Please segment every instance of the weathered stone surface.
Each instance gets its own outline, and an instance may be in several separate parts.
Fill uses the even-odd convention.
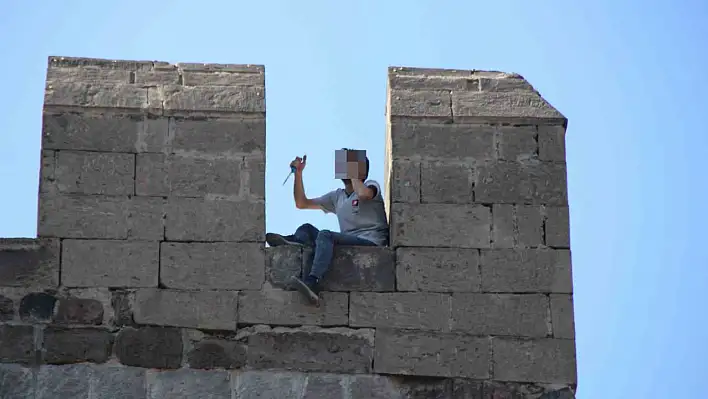
[[[21,299],[18,313],[23,321],[36,322],[48,321],[52,318],[57,300],[53,294],[42,292],[38,293],[30,293],[26,295]]]
[[[53,327],[49,327],[44,330],[44,362],[48,364],[61,364],[86,362],[103,363],[107,361],[110,356],[113,342],[113,336],[109,331],[100,329],[91,329],[79,328],[69,329]]]
[[[533,87],[524,79],[517,75],[515,76],[506,76],[502,78],[480,78],[480,91],[499,92],[524,91],[534,91]]]
[[[316,372],[356,373],[366,373],[371,371],[374,347],[374,331],[369,329],[355,330],[344,328],[323,329],[314,327],[304,327],[295,329],[285,328],[276,328],[272,330],[255,332],[248,337],[248,364],[251,368],[260,369],[280,369]]]
[[[37,358],[34,343],[34,327],[25,325],[0,325],[0,363],[34,364]]]
[[[385,247],[343,246],[336,246],[334,252],[332,263],[327,273],[322,279],[321,288],[326,291],[395,291],[395,259],[394,252],[390,249]],[[308,248],[304,250],[304,275],[309,275],[313,259],[314,251]]]
[[[553,332],[553,336],[556,338],[575,339],[574,309],[573,300],[573,295],[554,294],[550,294],[550,302]]]
[[[57,287],[59,283],[59,266],[60,245],[59,240],[51,239],[0,239],[0,286],[43,288]]]
[[[549,307],[548,299],[545,295],[537,294],[516,295],[512,294],[491,294],[457,293],[452,295],[452,331],[461,331],[476,335],[507,335],[529,337],[545,337],[550,334],[548,315]]]
[[[341,384],[348,389],[351,396],[346,396],[342,399],[410,399],[402,397],[398,386],[393,378],[387,376],[375,375],[363,375],[345,376]]]
[[[289,398],[299,398],[305,389],[307,377],[303,374],[286,372],[258,371],[248,371],[236,374],[234,388],[236,398],[280,399]],[[359,399],[354,397],[351,399]]]
[[[167,196],[170,194],[169,165],[165,162],[166,154],[144,153],[146,154],[138,154],[136,158],[135,181],[135,194],[143,196]]]
[[[485,125],[443,124],[409,124],[397,122],[392,122],[390,128],[391,152],[394,157],[418,157],[423,156],[427,158],[460,159],[488,160],[495,159],[496,155],[494,140],[495,131],[493,127]]]
[[[436,398],[447,399],[451,398],[452,383],[452,379],[435,377],[404,376],[399,382],[398,395],[393,395],[408,399],[411,398],[418,399]]]
[[[92,366],[79,364],[73,365],[68,365],[56,366],[52,365],[42,366],[37,373],[36,388],[36,394],[35,399],[68,399],[89,398],[90,388],[90,380],[88,377],[91,372]]]
[[[77,57],[49,56],[48,59],[48,69],[59,68],[68,68],[72,67],[76,68],[97,67],[102,69],[121,70],[133,71],[140,70],[151,70],[155,64],[155,61],[118,60],[93,58]]]
[[[574,340],[550,339],[522,340],[510,338],[492,338],[493,351],[493,379],[503,381],[561,383],[569,383],[573,384],[577,382]]]
[[[538,130],[539,152],[539,159],[546,161],[553,161],[564,162],[566,158],[565,137],[566,129],[561,125],[556,126],[539,126]]]
[[[265,233],[265,207],[263,202],[236,201],[189,198],[170,198],[168,204],[166,230],[166,236],[168,240],[177,241],[240,241],[263,242]]]
[[[146,109],[148,105],[148,94],[146,90],[136,85],[124,84],[115,84],[105,83],[48,81],[45,87],[44,108],[55,106],[95,108],[112,108],[136,110]]]
[[[14,319],[15,312],[14,301],[10,298],[0,294],[0,321],[8,321]]]
[[[481,279],[479,265],[480,259],[478,249],[423,248],[398,248],[396,252],[396,278],[398,291],[464,292],[479,292],[481,287]]]
[[[248,64],[224,64],[202,63],[177,63],[176,65],[180,70],[185,71],[217,72],[226,72],[247,73],[264,74],[265,70],[264,65]]]
[[[299,292],[269,289],[261,291],[243,291],[239,300],[239,324],[266,324],[288,326],[301,325],[339,326],[348,324],[348,293],[325,292],[321,293],[320,307],[316,307],[310,304]]]
[[[485,396],[484,384],[482,381],[470,379],[461,379],[457,378],[452,380],[451,395],[451,399],[526,399],[524,398],[520,398],[504,396]]]
[[[124,115],[112,113],[92,114],[49,113],[45,112],[43,116],[42,141],[42,149],[55,149],[118,152],[126,152],[161,151],[168,136],[168,118],[156,118],[137,115]]]
[[[364,293],[352,292],[350,300],[350,311],[349,324],[354,327],[367,327],[413,329],[443,331],[449,331],[450,325],[450,295],[435,293]]]
[[[434,332],[421,332],[378,329],[376,334],[374,370],[378,373],[427,376],[450,377],[489,378],[490,350],[489,338],[484,338],[458,334]]]
[[[564,164],[541,162],[526,163],[506,162],[501,162],[479,165],[475,193],[475,201],[483,203],[516,203],[562,205],[567,204],[567,182],[566,169]]]
[[[557,248],[570,248],[570,232],[569,207],[546,207],[545,234],[546,245]]]
[[[229,369],[240,368],[246,365],[247,357],[247,345],[241,342],[222,339],[206,339],[195,344],[193,348],[188,352],[187,357],[190,368],[207,369],[220,368]]]
[[[71,297],[60,298],[54,321],[59,324],[85,324],[98,325],[102,324],[104,317],[104,309],[102,304],[99,300]]]
[[[40,196],[39,205],[38,236],[46,237],[109,239],[124,239],[128,238],[149,240],[154,239],[162,239],[164,230],[163,219],[165,205],[163,198],[96,196],[73,195],[69,194],[60,196]]]
[[[32,369],[26,368],[20,365],[14,364],[0,364],[0,398],[7,399],[19,399],[34,398],[35,393],[33,375]]]
[[[269,247],[265,248],[266,260],[265,270],[266,280],[271,286],[284,289],[292,290],[293,288],[290,282],[291,276],[300,276],[302,273],[303,259],[301,247],[293,246],[279,246],[277,247]]]
[[[203,159],[189,156],[149,154],[151,155],[143,158],[140,163],[140,168],[136,170],[136,179],[142,191],[149,195],[169,195],[185,197],[203,197],[207,195],[215,195],[228,197],[238,196],[241,190],[241,180],[240,176],[243,172],[244,162],[242,156],[235,159]]]
[[[483,384],[484,399],[488,398],[493,399],[501,398],[506,399],[523,399],[527,398],[548,399],[575,399],[574,394],[570,387],[565,387],[561,384],[537,384],[508,382],[490,381],[485,381]],[[463,396],[459,399],[468,398]],[[480,382],[478,385],[482,385]],[[457,397],[452,398],[457,399]]]
[[[172,118],[170,125],[170,133],[172,137],[172,148],[176,151],[195,151],[199,153],[220,154],[265,154],[265,144],[266,128],[265,119],[250,119],[244,120],[232,119],[187,120]]]
[[[517,230],[518,228],[517,246],[524,248],[532,248],[541,246],[543,243],[543,216],[541,212],[541,208],[537,206],[517,205],[515,209]]]
[[[101,365],[99,366],[93,366],[91,372],[91,385],[93,396],[97,399],[142,399],[146,398],[147,393],[145,369],[140,368],[126,367],[118,365]]]
[[[447,121],[452,120],[451,103],[450,91],[432,90],[427,91],[419,90],[394,89],[389,91],[388,106],[388,116],[392,118],[397,117],[428,118],[432,118]]]
[[[141,289],[136,292],[134,310],[134,319],[136,323],[218,330],[235,330],[237,321],[238,291],[203,291],[193,292],[158,289]]]
[[[265,258],[263,244],[257,243],[162,243],[161,252],[160,282],[167,288],[184,289],[219,289],[236,290],[247,289],[252,290],[259,289],[264,281]]]
[[[176,69],[167,70],[139,71],[135,73],[135,83],[143,87],[149,87],[163,85],[174,85],[179,83],[180,77],[179,71]]]
[[[313,374],[305,375],[305,387],[302,399],[340,398],[344,398],[347,391],[345,388],[346,383],[343,376],[328,374]]]
[[[110,322],[112,325],[120,327],[125,326],[133,326],[134,324],[132,307],[131,306],[131,302],[133,302],[134,294],[132,291],[124,290],[113,290],[111,293],[111,306],[114,312],[114,316]]]
[[[138,329],[126,327],[119,332],[116,338],[114,351],[119,361],[124,365],[149,368],[175,369],[180,367],[183,353],[181,331],[175,328],[157,327],[146,327]]]
[[[265,160],[265,156],[260,154],[253,155],[244,157],[243,165],[241,167],[241,196],[248,196],[251,200],[260,201],[265,201],[265,173],[266,167]]]
[[[513,292],[517,293],[536,292],[572,293],[571,255],[569,250],[532,249],[501,249],[499,250],[482,250],[481,254],[482,278],[482,291],[487,292]]]
[[[147,372],[148,388],[148,399],[155,399],[170,398],[179,399],[183,398],[186,399],[201,398],[208,399],[232,399],[231,395],[230,374],[225,371],[211,371],[182,369],[173,371],[155,371],[151,370]]]
[[[421,203],[445,203],[466,204],[474,202],[474,192],[475,172],[473,166],[467,163],[463,163],[446,161],[431,161],[422,163],[421,172]]]
[[[120,195],[132,195],[134,191],[135,155],[129,154],[59,151],[56,155],[55,183],[59,191],[65,193]]]
[[[451,93],[452,101],[452,113],[456,122],[466,123],[475,122],[498,122],[531,123],[564,123],[565,117],[543,99],[538,93],[527,91],[501,92],[486,92],[456,91]]]
[[[497,134],[498,159],[510,161],[526,161],[538,157],[538,153],[539,145],[537,139],[537,131],[536,126],[516,126],[512,127],[497,127]]]
[[[508,204],[494,204],[492,207],[492,217],[493,221],[492,230],[492,248],[514,248],[516,241],[516,230],[515,209],[514,205]]]
[[[432,246],[470,248],[490,248],[490,226],[492,221],[490,208],[480,205],[428,204],[392,204],[392,246]]]
[[[421,165],[419,161],[405,160],[394,158],[387,161],[391,170],[391,175],[387,177],[386,185],[388,185],[388,191],[386,198],[393,202],[420,203],[421,198]]]
[[[155,242],[97,240],[64,240],[63,244],[62,265],[62,284],[69,287],[157,287],[158,283],[159,263],[158,264],[159,243]]]
[[[450,90],[478,90],[480,80],[471,76],[464,77],[454,76],[417,76],[395,75],[389,75],[389,88],[394,89],[423,90],[439,90],[443,89]]]
[[[174,85],[159,87],[154,95],[161,100],[166,114],[171,115],[178,114],[182,111],[193,112],[254,113],[265,113],[265,91],[263,87],[232,86],[205,86],[195,87]]]
[[[259,86],[263,87],[265,83],[264,75],[259,73],[245,73],[223,72],[211,72],[185,71],[183,73],[184,86]]]
[[[48,68],[47,73],[47,81],[76,81],[102,83],[130,83],[130,71],[125,70],[107,69],[91,66],[86,66],[79,68],[74,67],[64,68],[60,67]]]
[[[42,150],[41,153],[40,176],[39,191],[41,193],[51,193],[56,191],[55,176],[56,162],[55,151],[46,150]]]

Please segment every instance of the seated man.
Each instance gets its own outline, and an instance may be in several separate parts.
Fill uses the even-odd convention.
[[[302,174],[306,164],[306,156],[297,158],[290,164],[294,171],[294,201],[298,209],[316,209],[337,215],[341,233],[325,230],[319,230],[310,224],[304,224],[297,229],[294,234],[285,236],[273,233],[266,234],[266,240],[270,246],[287,245],[303,245],[314,247],[314,256],[310,273],[302,279],[293,275],[292,280],[295,287],[307,297],[312,304],[319,304],[319,293],[318,284],[329,268],[333,257],[334,245],[371,246],[387,246],[389,239],[389,231],[380,185],[374,181],[366,181],[369,171],[369,161],[364,152],[344,149],[337,151],[336,171],[335,176],[343,181],[345,187],[337,189],[317,198],[308,198],[305,194]]]

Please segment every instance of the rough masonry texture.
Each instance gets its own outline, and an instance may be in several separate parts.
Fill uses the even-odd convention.
[[[470,399],[572,399],[577,381],[575,355],[570,242],[564,140],[567,121],[520,76],[508,73],[391,67],[388,74],[385,179],[385,196],[392,237],[391,247],[337,247],[333,267],[324,282],[321,307],[312,307],[289,285],[289,277],[310,271],[313,249],[292,247],[265,248],[265,89],[264,66],[127,61],[50,57],[43,112],[38,238],[0,239],[0,398],[123,398]]]

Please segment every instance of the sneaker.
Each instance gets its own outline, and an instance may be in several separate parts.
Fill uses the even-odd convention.
[[[307,279],[304,281],[295,276],[291,276],[291,281],[292,285],[306,297],[310,303],[314,305],[319,306],[319,290],[316,282],[306,281],[310,279]]]
[[[275,233],[267,233],[265,237],[267,243],[272,247],[286,245],[295,245],[300,246],[301,244],[287,239],[283,236],[279,234]]]

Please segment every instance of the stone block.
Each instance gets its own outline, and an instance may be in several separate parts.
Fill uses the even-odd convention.
[[[420,194],[422,203],[441,203],[468,204],[474,202],[474,193],[475,171],[471,164],[446,161],[429,161],[422,163],[421,170],[421,192]]]
[[[550,334],[549,305],[546,295],[536,294],[517,295],[511,294],[493,294],[457,293],[452,295],[452,330],[476,335],[505,335],[529,337],[545,337]]]
[[[35,392],[33,370],[16,364],[0,364],[0,398],[9,399],[16,399],[35,398]]]
[[[291,287],[290,278],[293,276],[301,276],[303,263],[302,248],[295,246],[280,246],[276,247],[269,247],[265,248],[266,259],[265,270],[266,281],[274,287],[291,290],[295,287]]]
[[[91,392],[89,375],[93,366],[81,364],[72,364],[70,365],[49,365],[43,366],[37,370],[35,399],[68,399],[89,398],[89,393]]]
[[[165,160],[167,156],[163,154],[146,153],[136,155],[135,184],[135,194],[143,196],[168,196],[170,193],[170,185],[168,165]]]
[[[100,301],[93,299],[70,297],[59,298],[59,302],[54,320],[58,324],[102,325],[104,319],[104,310],[103,305]]]
[[[398,379],[399,385],[397,391],[393,396],[403,398],[420,398],[424,399],[429,398],[450,398],[452,387],[452,379],[435,377],[404,376]]]
[[[15,315],[15,304],[12,298],[7,297],[3,295],[0,295],[0,322],[9,321],[14,319]]]
[[[444,331],[449,331],[450,325],[450,295],[435,293],[362,293],[354,292],[350,294],[349,325],[355,327],[393,328]]]
[[[393,377],[371,374],[367,375],[359,374],[361,375],[348,376],[344,377],[343,385],[351,396],[344,396],[344,399],[426,399],[425,396],[418,398],[414,396],[406,397],[401,395],[397,382],[401,380],[399,376],[395,381]],[[434,395],[432,399],[437,399]],[[439,399],[444,399],[444,396]]]
[[[566,121],[565,117],[542,98],[538,93],[525,91],[501,92],[489,92],[457,91],[451,93],[452,101],[452,113],[456,122],[465,123],[475,123],[502,122],[520,124],[534,123],[541,124],[562,124]]]
[[[163,198],[93,196],[75,195],[70,194],[59,196],[40,196],[39,205],[38,236],[46,237],[109,239],[162,239],[164,230],[163,221],[165,204]]]
[[[167,207],[166,238],[172,241],[240,241],[263,242],[265,233],[265,207],[263,202],[235,201],[213,199],[185,198],[169,198]]]
[[[567,250],[535,249],[500,249],[498,250],[482,250],[481,255],[482,279],[482,288],[483,292],[548,293],[572,293],[571,253]]]
[[[148,108],[148,94],[145,89],[135,85],[86,82],[75,82],[47,81],[45,88],[44,105],[45,109],[56,106],[65,107],[100,108],[113,108],[138,111]]]
[[[421,165],[419,161],[405,160],[396,158],[390,159],[387,158],[391,172],[390,178],[388,175],[386,184],[389,191],[385,198],[393,202],[420,203],[421,191]]]
[[[16,363],[26,365],[32,365],[37,363],[39,353],[35,350],[34,339],[34,327],[26,325],[0,325],[0,363]]]
[[[55,67],[47,69],[47,81],[76,81],[98,83],[113,83],[118,84],[123,83],[125,84],[130,83],[131,71],[124,70],[108,69],[92,66],[86,66],[81,68],[71,67]]]
[[[489,338],[477,337],[459,334],[419,331],[408,331],[379,329],[376,333],[375,348],[374,371],[378,373],[440,377],[461,377],[485,379],[490,377],[490,343]]]
[[[97,363],[103,363],[107,361],[112,352],[113,336],[109,331],[100,329],[76,328],[70,329],[53,327],[49,327],[44,330],[44,362],[48,364],[64,364],[88,362]]]
[[[479,79],[474,78],[470,75],[466,76],[441,76],[419,75],[389,75],[389,79],[388,84],[390,89],[425,90],[478,90],[479,83]]]
[[[141,289],[136,292],[134,310],[134,319],[136,323],[158,325],[184,327],[212,330],[236,330],[238,302],[238,292],[232,291],[201,291],[193,292],[158,289]]]
[[[435,120],[448,121],[452,120],[451,96],[449,91],[439,90],[413,90],[395,89],[389,91],[388,98],[388,109],[387,115],[392,119],[397,117],[416,118],[422,118]]]
[[[56,155],[55,183],[59,191],[65,193],[120,195],[130,195],[134,193],[135,156],[131,154],[59,151]]]
[[[190,368],[203,369],[212,369],[217,368],[230,369],[241,368],[246,365],[248,348],[246,344],[236,341],[232,341],[224,339],[206,339],[194,344],[192,349],[188,352],[187,357]]]
[[[534,91],[533,87],[524,79],[517,75],[515,76],[508,76],[501,78],[480,78],[480,91],[497,92],[529,91]]]
[[[220,119],[192,120],[173,118],[170,122],[170,135],[172,139],[171,145],[174,151],[178,151],[214,154],[265,154],[266,119]]]
[[[566,158],[565,138],[566,128],[561,125],[557,125],[555,126],[539,126],[538,129],[539,153],[539,159],[546,161],[565,162]]]
[[[175,369],[181,366],[183,351],[182,335],[180,330],[176,328],[158,327],[145,327],[138,329],[125,327],[117,335],[114,348],[115,355],[123,365],[150,368]]]
[[[478,205],[435,204],[392,204],[392,246],[432,246],[470,248],[489,248],[491,239],[490,235],[491,227],[491,211],[489,207]]]
[[[183,370],[164,371],[151,370],[147,372],[148,388],[148,399],[160,399],[164,398],[177,399],[207,398],[210,399],[232,399],[231,389],[230,374],[226,371],[212,371],[181,369]]]
[[[180,72],[176,69],[164,70],[142,71],[137,71],[135,74],[135,81],[134,83],[143,87],[152,87],[164,85],[175,85],[180,83]]]
[[[264,155],[257,154],[257,155],[248,156],[244,157],[243,165],[241,167],[241,195],[246,195],[251,199],[257,201],[265,201],[265,173],[266,167]]]
[[[530,160],[538,157],[539,145],[537,139],[537,131],[536,126],[516,126],[512,127],[497,127],[497,137],[498,159],[510,161],[517,161],[521,162]]]
[[[505,398],[513,399],[520,398],[557,399],[576,399],[572,389],[562,384],[544,384],[522,383],[511,382],[485,381],[483,384],[479,383],[482,387],[485,396],[479,396],[483,398]],[[463,396],[459,397],[454,397],[454,399],[459,399],[468,398],[468,396]]]
[[[493,367],[493,379],[500,381],[559,383],[565,383],[576,384],[577,378],[575,351],[575,345],[573,340],[554,339],[543,338],[545,339],[524,340],[511,338],[501,338],[497,337],[492,339]]]
[[[474,160],[479,161],[496,159],[495,138],[495,131],[493,127],[485,125],[444,124],[428,124],[392,122],[389,131],[391,143],[390,150],[394,157],[409,157],[413,158],[420,157],[439,159]]]
[[[569,207],[546,207],[545,210],[546,215],[545,226],[545,245],[556,248],[570,248],[570,232]]]
[[[479,251],[475,249],[429,248],[398,248],[396,252],[396,278],[398,291],[464,292],[479,292],[481,287],[481,279],[479,265]]]
[[[492,228],[492,248],[513,248],[517,242],[516,231],[515,209],[514,205],[508,204],[494,204],[492,207],[492,217],[493,221]]]
[[[30,322],[38,322],[38,323],[50,321],[52,318],[57,300],[53,294],[43,292],[35,293],[30,293],[22,297],[18,311],[20,317],[23,321]]]
[[[236,398],[280,399],[291,398],[300,398],[306,386],[306,378],[305,374],[286,372],[260,371],[247,371],[235,375],[234,389]]]
[[[56,151],[46,150],[41,150],[41,157],[40,172],[39,193],[51,193],[56,192],[57,188],[55,182],[56,177],[55,173],[56,167],[56,159],[55,155]]]
[[[158,283],[159,263],[159,243],[155,242],[96,240],[64,240],[62,256],[62,285],[70,287],[157,287]]]
[[[59,286],[59,270],[60,242],[55,239],[0,239],[0,286],[35,288],[50,288]]]
[[[264,281],[265,258],[263,244],[255,243],[162,243],[161,252],[160,281],[166,288],[193,290],[210,289],[240,290],[245,289],[255,290],[260,288]]]
[[[360,330],[354,330],[346,328],[323,329],[315,327],[303,327],[294,329],[288,328],[276,328],[271,330],[255,332],[248,337],[248,367],[255,369],[280,369],[310,372],[362,373],[370,373],[373,357],[374,347],[374,331],[366,329]]]
[[[558,338],[571,339],[575,338],[574,308],[572,295],[554,294],[550,294],[550,303],[553,332],[553,337]]]
[[[265,89],[261,87],[233,86],[206,86],[194,87],[173,85],[175,86],[164,86],[157,88],[156,97],[162,100],[165,115],[175,115],[187,112],[210,112],[233,113],[265,113]]]
[[[537,206],[517,205],[515,209],[516,217],[516,224],[518,232],[517,242],[517,246],[523,248],[532,248],[541,246],[543,243],[543,216],[541,212],[541,208]]]
[[[103,365],[92,367],[91,376],[91,384],[93,396],[97,399],[142,399],[146,398],[147,393],[145,369],[140,368],[126,367],[118,365]]]
[[[301,399],[312,399],[331,398],[344,399],[347,392],[345,376],[333,374],[314,374],[304,375],[305,383],[303,395]]]
[[[512,203],[562,205],[566,205],[568,200],[567,195],[567,182],[566,169],[564,164],[541,162],[526,163],[506,162],[497,162],[479,166],[475,188],[475,201],[482,203]]]
[[[112,318],[109,322],[111,325],[119,327],[128,326],[134,326],[135,324],[133,318],[133,312],[131,304],[134,302],[134,292],[127,290],[112,290],[111,293],[110,303],[114,314]]]
[[[243,291],[239,300],[239,324],[265,324],[287,326],[312,325],[327,326],[335,326],[348,325],[348,293],[325,292],[321,293],[320,307],[312,306],[299,292],[273,289],[260,291]]]
[[[263,87],[265,84],[264,74],[258,73],[246,73],[224,72],[206,72],[185,70],[183,73],[184,86],[258,86]]]
[[[511,396],[485,396],[484,384],[482,381],[471,379],[463,379],[457,378],[452,380],[451,394],[450,398],[453,399],[526,399],[522,397],[518,398]]]
[[[334,252],[332,263],[329,270],[322,280],[321,289],[328,291],[395,291],[395,258],[394,253],[390,248],[382,247],[347,246],[336,246]],[[304,275],[309,275],[313,259],[314,251],[308,248],[304,252]]]

